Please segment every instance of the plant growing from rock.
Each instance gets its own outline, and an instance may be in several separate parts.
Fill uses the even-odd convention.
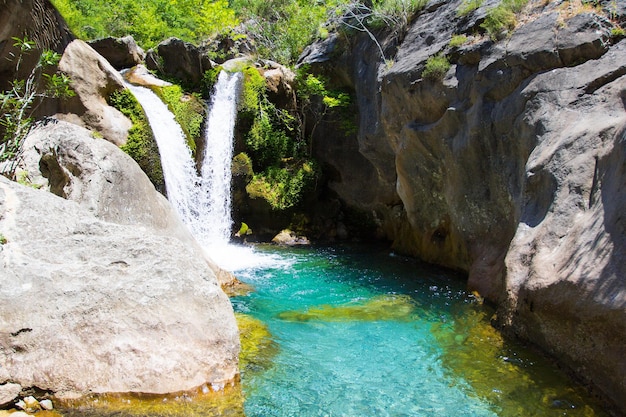
[[[44,49],[37,62],[25,79],[16,79],[11,82],[11,87],[7,90],[0,92],[0,109],[3,113],[0,119],[0,173],[12,179],[15,175],[15,171],[21,153],[23,141],[31,130],[34,122],[33,115],[35,111],[45,98],[57,98],[64,99],[76,95],[70,87],[70,80],[68,76],[55,69],[61,58],[56,52]],[[16,74],[19,74],[25,55],[35,51],[36,46],[34,42],[25,37],[23,39],[13,38],[14,42],[13,46],[18,49],[18,55],[13,54],[12,58],[15,62]]]
[[[449,43],[449,46],[453,48],[462,46],[462,45],[466,43],[468,39],[466,35],[460,34],[456,35],[453,35]]]
[[[498,40],[502,38],[504,32],[513,30],[517,24],[517,19],[516,14],[520,13],[528,2],[528,0],[504,0],[497,6],[489,10],[485,19],[480,28],[484,28],[492,40]]]
[[[441,80],[445,75],[449,69],[450,69],[451,65],[447,57],[443,54],[439,54],[430,57],[426,62],[422,75],[425,78],[433,80]]]
[[[159,155],[159,151],[147,118],[141,106],[132,93],[128,89],[119,90],[110,95],[107,100],[109,104],[117,109],[130,119],[132,123],[126,144],[122,145],[121,149],[134,159],[139,165],[157,189],[163,191],[165,187],[163,173]]]

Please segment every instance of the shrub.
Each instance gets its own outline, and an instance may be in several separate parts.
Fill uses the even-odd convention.
[[[449,46],[453,48],[461,46],[466,43],[468,39],[466,35],[459,34],[461,35],[453,35],[449,43]]]
[[[509,31],[514,29],[517,23],[516,13],[520,13],[528,2],[528,0],[505,0],[496,7],[489,10],[485,19],[481,26],[487,32],[491,39],[495,40],[499,39],[504,31]]]
[[[477,9],[482,5],[483,1],[484,0],[464,0],[463,2],[457,11],[457,15],[460,16],[465,16]]]
[[[442,54],[437,54],[439,55],[432,56],[427,60],[422,75],[425,78],[433,80],[441,80],[445,75],[449,69],[451,65],[447,57]]]
[[[245,189],[252,198],[262,198],[266,200],[274,210],[284,210],[295,206],[302,201],[302,198],[306,191],[314,188],[317,179],[319,175],[317,165],[311,160],[307,160],[293,164],[287,167],[272,167],[260,174],[256,174]]]

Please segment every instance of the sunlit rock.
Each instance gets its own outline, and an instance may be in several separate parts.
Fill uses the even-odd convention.
[[[58,393],[73,394],[116,392],[166,393],[192,389],[207,383],[227,383],[237,377],[239,345],[238,331],[230,302],[219,287],[216,277],[205,261],[178,239],[165,237],[144,226],[117,224],[100,220],[76,202],[65,200],[45,191],[19,185],[0,177],[0,229],[7,240],[0,253],[0,366],[11,381]]]

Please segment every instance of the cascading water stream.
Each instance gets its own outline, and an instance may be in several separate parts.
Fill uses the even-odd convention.
[[[232,226],[231,209],[231,164],[233,155],[233,142],[234,130],[237,113],[237,102],[241,80],[241,73],[229,74],[223,71],[219,75],[213,95],[207,119],[205,134],[205,152],[201,171],[202,181],[201,207],[203,221],[198,225],[202,228],[197,233],[200,243],[204,245],[223,245],[228,243]]]
[[[129,88],[143,107],[152,128],[161,156],[161,161],[169,200],[183,221],[200,244],[205,247],[228,244],[231,225],[231,165],[233,145],[233,136],[241,74],[221,72],[216,83],[209,110],[205,132],[206,143],[202,169],[199,177],[191,152],[186,143],[185,135],[166,105],[149,89],[128,84]]]

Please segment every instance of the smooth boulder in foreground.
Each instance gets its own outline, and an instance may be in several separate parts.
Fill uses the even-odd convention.
[[[65,200],[48,192],[23,186],[0,177],[0,231],[4,237],[0,250],[0,384],[9,381],[28,387],[34,386],[61,394],[118,392],[165,393],[191,389],[206,383],[223,384],[237,376],[239,347],[238,332],[231,305],[219,286],[212,270],[179,240],[160,235],[143,226],[119,225],[100,220],[75,202]]]

